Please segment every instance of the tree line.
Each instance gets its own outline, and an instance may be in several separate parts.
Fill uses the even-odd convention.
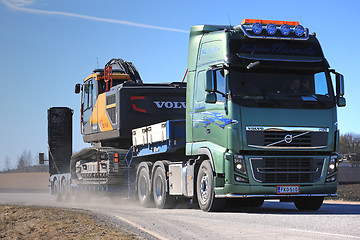
[[[24,150],[17,158],[16,164],[14,167],[12,162],[8,156],[5,157],[4,167],[2,172],[31,172],[47,172],[48,170],[48,165],[39,165],[37,156],[33,157],[30,150]]]

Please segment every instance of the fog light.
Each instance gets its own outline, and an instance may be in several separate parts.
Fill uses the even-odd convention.
[[[249,180],[246,178],[238,176],[235,176],[235,181],[245,183],[249,183]]]
[[[328,178],[326,178],[326,183],[334,182],[336,179],[336,175],[333,176]]]

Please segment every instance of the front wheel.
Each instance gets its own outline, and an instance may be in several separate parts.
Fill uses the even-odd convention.
[[[224,206],[225,204],[225,200],[223,199],[216,199],[215,197],[214,186],[214,178],[212,168],[209,160],[204,160],[200,166],[197,177],[197,195],[198,201],[200,208],[204,211],[210,212],[211,211],[217,211],[221,210]]]
[[[294,200],[294,203],[298,210],[304,211],[305,210],[315,211],[319,209],[322,205],[324,198],[325,197],[306,197],[302,198],[299,198]]]

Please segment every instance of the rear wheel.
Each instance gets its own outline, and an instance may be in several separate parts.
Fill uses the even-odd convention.
[[[216,199],[215,197],[214,186],[214,178],[212,168],[209,160],[204,160],[200,166],[197,177],[197,195],[198,201],[200,208],[204,211],[218,211],[222,209],[224,207],[225,203],[225,199]]]
[[[158,208],[169,208],[173,206],[174,200],[168,193],[166,190],[167,186],[166,174],[164,169],[161,167],[157,167],[154,172],[152,185],[154,202],[155,202],[155,206]]]
[[[59,202],[63,201],[63,196],[61,192],[61,188],[60,187],[59,182],[56,178],[53,183],[54,184],[53,187],[53,194],[55,195],[55,199],[58,203]]]
[[[150,176],[149,172],[147,168],[141,168],[139,172],[137,183],[137,192],[139,201],[141,206],[146,207],[150,207],[151,201],[151,187],[150,189],[151,184],[150,180]]]
[[[324,198],[325,197],[305,197],[303,198],[298,198],[294,200],[294,203],[298,210],[302,210],[302,211],[306,210],[315,211],[319,209],[322,205]]]

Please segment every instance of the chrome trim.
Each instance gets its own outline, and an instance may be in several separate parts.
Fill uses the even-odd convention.
[[[336,193],[334,194],[286,194],[288,195],[276,194],[277,195],[272,194],[266,195],[267,194],[261,195],[256,195],[238,194],[229,194],[219,195],[215,195],[215,198],[248,198],[257,197],[270,198],[274,198],[293,197],[335,197],[339,195]]]
[[[250,35],[247,31],[245,27],[245,25],[239,25],[241,26],[240,28],[246,36],[250,38],[261,39],[268,39],[285,40],[308,40],[309,38],[309,32],[308,28],[305,28],[305,36],[304,38],[300,38],[284,37],[278,37],[260,36],[256,36]],[[279,29],[278,25],[277,27],[277,31]],[[263,29],[265,29],[264,26],[263,27],[262,25]]]
[[[281,173],[279,174],[287,173],[291,173],[289,174],[294,173],[300,174],[309,173],[314,173],[319,172],[319,168],[318,168],[314,171],[278,171],[274,173]],[[256,168],[257,172],[262,173],[268,173],[270,172],[262,171],[258,168],[257,169]],[[273,169],[271,168],[266,168],[268,169]],[[261,168],[264,169],[265,169],[265,168]]]
[[[265,147],[269,147],[275,145],[279,143],[285,142],[289,144],[290,143],[292,142],[292,139],[305,135],[311,132],[308,131],[303,133],[302,133],[294,136],[290,135],[289,134],[284,137],[285,138],[279,141],[275,142],[274,142],[265,146]],[[288,143],[286,139],[287,136],[291,136],[291,138]]]
[[[264,61],[262,60],[273,61],[290,62],[310,62],[308,63],[322,62],[323,60],[324,59],[314,60],[302,60],[288,59],[284,59],[262,58],[257,58],[253,57],[243,56],[239,53],[236,53],[236,55],[240,58],[251,60],[257,60]]]
[[[324,146],[308,147],[274,147],[270,146],[270,147],[265,146],[251,145],[247,145],[250,147],[265,149],[280,149],[295,150],[300,149],[309,150],[325,148],[328,146]]]
[[[246,131],[298,131],[317,132],[329,132],[329,128],[325,127],[286,127],[268,126],[246,126]]]
[[[263,182],[255,178],[255,175],[252,162],[253,159],[256,160],[263,160],[264,158],[250,158],[252,157],[249,158],[250,166],[251,170],[253,179],[257,182],[261,183]]]

